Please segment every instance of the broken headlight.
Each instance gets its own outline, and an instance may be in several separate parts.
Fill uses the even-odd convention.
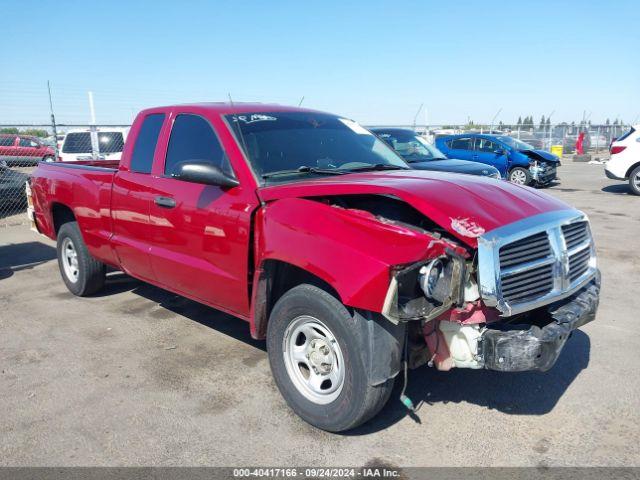
[[[451,279],[449,274],[442,259],[435,259],[426,265],[422,266],[419,271],[418,280],[421,288],[427,298],[441,304],[445,302],[450,291]]]
[[[397,267],[393,269],[390,287],[385,301],[384,314],[391,320],[395,321],[425,319],[433,318],[454,305],[461,305],[464,299],[465,262],[463,258],[453,254],[426,261]]]

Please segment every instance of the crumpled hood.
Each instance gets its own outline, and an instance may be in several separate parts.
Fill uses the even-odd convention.
[[[559,158],[555,155],[547,151],[541,150],[535,149],[537,150],[520,150],[520,152],[526,155],[530,158],[536,160],[541,160],[553,163],[559,163]]]
[[[551,211],[573,209],[568,205],[548,195],[527,187],[518,186],[504,181],[478,176],[415,170],[387,171],[355,173],[259,188],[258,195],[262,201],[267,202],[285,198],[296,198],[357,194],[392,195],[408,203],[436,223],[471,247],[477,247],[477,237],[483,233],[531,216]]]

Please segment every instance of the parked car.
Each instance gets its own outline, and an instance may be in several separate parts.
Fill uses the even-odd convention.
[[[528,131],[512,131],[509,136],[510,136],[529,145],[535,149],[540,149],[544,148],[544,142],[542,138],[534,133],[526,132]]]
[[[98,128],[93,131],[89,128],[83,129],[74,129],[67,132],[62,143],[59,156],[59,160],[64,162],[78,160],[88,160],[93,159],[93,149],[96,148],[96,159],[103,160],[118,160],[122,154],[125,140],[128,132],[128,128]]]
[[[637,195],[640,195],[640,125],[634,125],[630,130],[615,140],[610,147],[610,159],[607,163],[605,169],[606,176],[611,179],[624,181],[628,181],[632,192]]]
[[[41,142],[37,137],[17,134],[0,134],[0,161],[4,161],[9,165],[21,165],[23,166],[34,165],[40,161],[53,161],[55,158],[55,150]]]
[[[537,150],[528,144],[506,135],[498,135],[461,134],[436,139],[436,145],[446,156],[484,163],[493,166],[498,169],[503,177],[514,183],[521,185],[533,185],[544,186],[556,179],[556,171],[561,162],[557,156],[543,150]]]
[[[410,129],[390,128],[374,128],[370,130],[393,149],[414,169],[460,173],[492,177],[498,179],[502,178],[499,171],[495,168],[486,164],[455,159],[449,159],[434,146],[430,144],[423,138]]]
[[[28,179],[29,175],[23,173],[9,168],[5,160],[0,160],[0,210],[5,210],[7,205],[12,206],[25,206],[26,204],[25,186]]]
[[[57,256],[63,281],[73,294],[85,297],[103,288],[107,266],[246,320],[253,338],[266,339],[267,353],[275,383],[290,406],[301,418],[321,429],[337,432],[354,428],[376,415],[391,395],[395,377],[409,365],[434,364],[438,369],[465,368],[505,371],[548,370],[555,363],[571,331],[595,318],[599,294],[599,274],[587,216],[555,198],[520,186],[482,177],[413,170],[380,139],[350,119],[311,110],[261,104],[197,104],[145,109],[135,119],[120,162],[40,163],[30,180],[28,214],[36,230],[57,241]]]

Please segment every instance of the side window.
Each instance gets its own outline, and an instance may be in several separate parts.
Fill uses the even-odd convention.
[[[450,148],[452,149],[465,150],[472,150],[473,148],[473,139],[471,138],[459,138],[452,140],[450,143]]]
[[[476,145],[476,150],[487,153],[492,153],[496,151],[498,147],[494,142],[484,138],[476,138],[475,147]]]
[[[36,147],[39,145],[34,140],[27,138],[20,138],[19,142],[19,146],[22,147]]]
[[[131,171],[142,173],[150,173],[152,168],[154,154],[158,138],[165,116],[164,114],[150,114],[145,118],[139,131],[133,151],[131,161]]]
[[[15,137],[10,137],[6,136],[4,137],[0,137],[0,146],[13,146],[15,142]]]
[[[211,163],[229,174],[230,170],[227,158],[215,133],[207,120],[197,115],[189,114],[181,114],[176,117],[173,125],[169,142],[165,163],[165,174],[170,175],[178,164],[187,161],[194,161]]]

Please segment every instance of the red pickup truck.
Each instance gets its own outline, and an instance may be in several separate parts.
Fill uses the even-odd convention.
[[[152,108],[137,115],[119,162],[40,164],[33,174],[27,191],[33,228],[56,241],[61,275],[69,290],[79,296],[90,295],[104,286],[106,265],[249,322],[252,337],[266,340],[270,365],[278,388],[292,409],[307,422],[330,431],[348,430],[375,416],[389,398],[396,375],[404,369],[426,364],[445,371],[455,367],[506,371],[547,370],[553,365],[572,330],[593,319],[598,305],[600,278],[589,223],[584,214],[545,194],[495,179],[458,174],[413,170],[379,139],[355,122],[342,117],[306,109],[258,104],[208,104]]]

